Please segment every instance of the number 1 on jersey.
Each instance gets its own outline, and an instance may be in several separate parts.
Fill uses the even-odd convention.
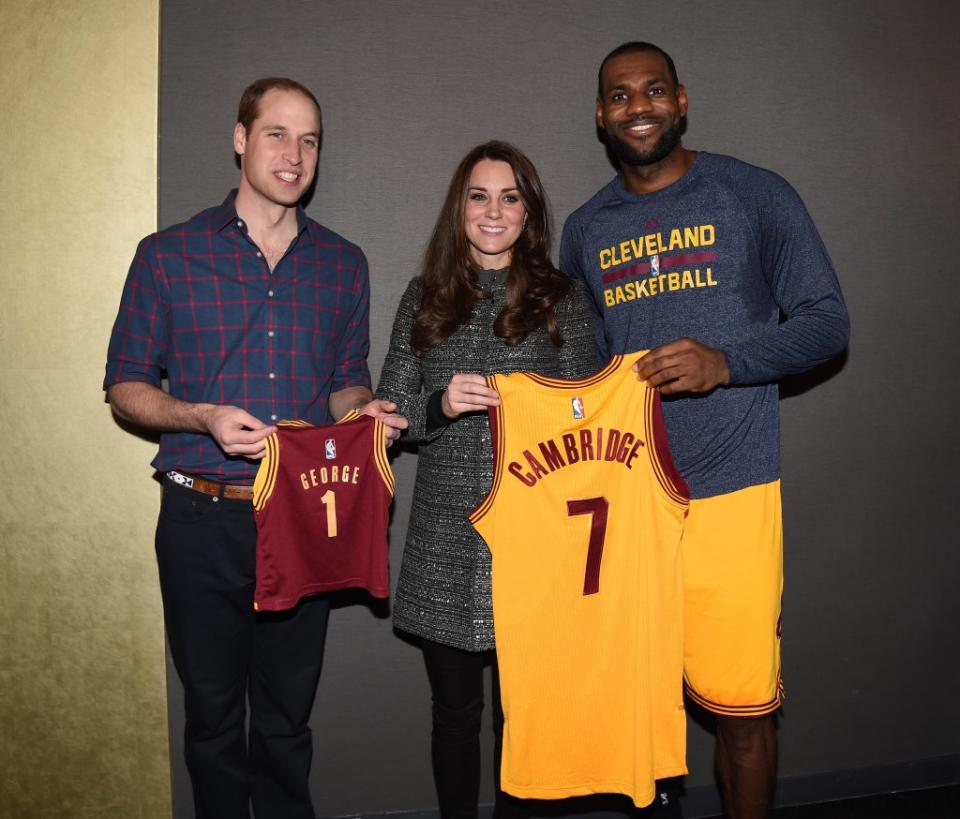
[[[324,494],[320,496],[320,500],[324,505],[326,509],[327,527],[327,534],[329,538],[337,537],[336,495],[333,490],[328,489]]]
[[[583,595],[599,593],[599,582],[600,568],[608,516],[608,501],[603,497],[596,497],[587,499],[567,501],[568,516],[583,515],[588,514],[592,517],[583,591]]]

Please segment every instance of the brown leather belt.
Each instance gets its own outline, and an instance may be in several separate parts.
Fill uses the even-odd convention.
[[[251,501],[253,497],[253,487],[248,485],[238,485],[224,484],[170,470],[166,473],[166,477],[174,483],[185,488],[216,498],[220,498]]]

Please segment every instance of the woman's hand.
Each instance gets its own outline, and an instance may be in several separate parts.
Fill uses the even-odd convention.
[[[500,402],[497,392],[487,386],[486,378],[478,374],[464,373],[458,373],[452,377],[442,397],[441,406],[444,413],[449,419],[455,419],[465,412],[483,411],[492,406],[498,406]]]

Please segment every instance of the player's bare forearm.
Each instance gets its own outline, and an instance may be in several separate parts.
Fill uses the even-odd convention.
[[[687,392],[698,393],[708,392],[719,386],[729,383],[729,368],[723,351],[708,346],[689,338],[682,338],[651,350],[633,366],[639,377],[664,394]]]

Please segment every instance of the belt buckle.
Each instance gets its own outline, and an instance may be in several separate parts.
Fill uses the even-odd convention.
[[[166,477],[173,482],[186,488],[192,489],[194,482],[193,478],[182,474],[176,471],[172,470],[166,473]]]

